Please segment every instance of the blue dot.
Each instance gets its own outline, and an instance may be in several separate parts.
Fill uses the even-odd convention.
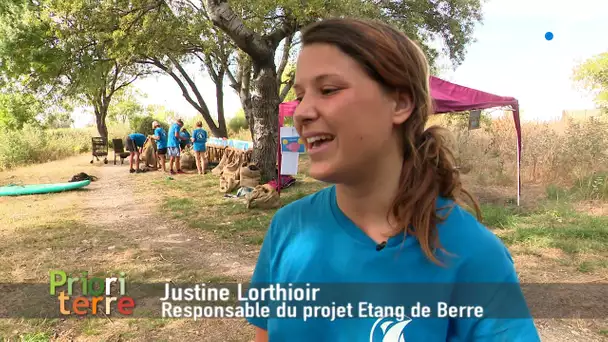
[[[552,32],[547,32],[545,35],[545,39],[549,41],[553,39],[554,36]]]

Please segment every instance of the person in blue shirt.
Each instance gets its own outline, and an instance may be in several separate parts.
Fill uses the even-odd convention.
[[[203,176],[206,172],[206,158],[205,153],[206,151],[207,133],[202,127],[202,123],[203,122],[199,121],[196,123],[196,127],[194,131],[191,140],[193,144],[193,149],[195,153],[195,157],[198,173]]]
[[[310,305],[331,305],[332,300],[352,303],[351,318],[322,318],[304,320],[301,313],[294,319],[276,317],[246,317],[255,328],[255,341],[331,341],[335,342],[462,341],[480,342],[501,341],[540,342],[534,322],[528,313],[511,255],[500,239],[479,222],[480,212],[476,201],[464,190],[450,151],[438,127],[424,128],[433,109],[429,86],[429,66],[421,49],[401,32],[384,23],[349,19],[329,19],[314,23],[302,31],[302,47],[297,62],[294,89],[299,103],[294,112],[294,125],[305,143],[310,162],[308,176],[332,185],[280,208],[272,219],[261,248],[248,291],[271,289],[269,284],[311,284],[311,288],[318,287],[323,301],[308,301]],[[429,318],[417,316],[406,310],[403,316],[391,317],[389,310],[375,314],[359,308],[372,295],[381,297],[383,305],[399,305],[424,295],[432,312]],[[479,318],[479,312],[459,313],[454,317],[442,317],[435,299],[451,304],[472,305],[488,304],[485,316]],[[462,284],[480,284],[480,289],[468,297],[463,295]],[[477,218],[457,203],[467,198],[472,200]],[[243,300],[243,305],[268,304],[272,309],[281,302]],[[505,285],[511,289],[510,298],[499,288],[487,284]],[[525,309],[504,315],[517,304]],[[420,284],[418,290],[406,284]],[[343,284],[331,288],[328,284]]]
[[[167,144],[167,154],[170,158],[169,163],[170,170],[170,174],[181,174],[185,173],[181,170],[180,157],[180,142],[186,139],[180,135],[180,131],[183,126],[183,121],[179,119],[171,125],[168,133]],[[175,164],[176,171],[174,171],[174,166]]]
[[[180,142],[180,147],[182,151],[186,149],[186,147],[190,146],[191,144],[191,140],[190,142],[191,136],[187,129],[185,127],[181,129],[180,136],[185,139]]]
[[[157,148],[157,156],[163,172],[166,172],[166,167],[165,162],[166,164],[167,144],[167,132],[163,129],[158,121],[154,121],[152,124],[154,131],[153,135],[149,137],[156,140]]]
[[[133,133],[126,136],[125,142],[126,150],[130,152],[130,158],[129,156],[130,166],[130,173],[139,173],[140,171],[139,167],[140,163],[140,154],[146,141],[146,135],[139,133]],[[134,157],[136,157],[136,169],[133,168],[134,164]]]

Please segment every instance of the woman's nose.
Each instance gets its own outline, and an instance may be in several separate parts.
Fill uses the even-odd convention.
[[[302,124],[313,121],[318,117],[318,113],[314,105],[313,105],[310,100],[307,101],[300,101],[294,112],[293,118],[295,123]]]

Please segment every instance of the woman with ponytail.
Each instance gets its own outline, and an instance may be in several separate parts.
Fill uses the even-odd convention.
[[[297,63],[294,88],[299,102],[294,114],[295,128],[305,141],[310,161],[309,176],[333,185],[281,208],[274,216],[264,241],[252,279],[252,284],[320,283],[442,284],[444,290],[462,283],[503,283],[519,285],[513,262],[507,249],[495,235],[480,223],[479,207],[462,185],[458,171],[441,129],[437,127],[425,128],[433,107],[429,86],[429,65],[421,49],[405,35],[386,24],[352,19],[331,19],[314,23],[302,32],[302,48]],[[427,319],[410,317],[392,320],[388,317],[357,318],[357,303],[353,303],[355,318],[302,320],[296,319],[251,317],[247,320],[256,327],[256,341],[340,341],[357,342],[396,341],[540,341],[533,322],[530,317],[497,318],[497,310],[489,317]],[[498,293],[486,293],[499,311],[519,298],[497,303]],[[477,219],[460,206],[467,198],[477,213]],[[396,305],[409,289],[405,284],[401,293],[390,293]],[[382,291],[370,285],[360,291]]]

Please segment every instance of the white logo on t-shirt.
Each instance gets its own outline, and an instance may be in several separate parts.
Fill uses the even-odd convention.
[[[380,318],[376,320],[371,329],[369,342],[405,342],[404,331],[405,327],[413,320],[408,317],[404,317],[404,319],[400,320],[396,318],[388,317]]]

